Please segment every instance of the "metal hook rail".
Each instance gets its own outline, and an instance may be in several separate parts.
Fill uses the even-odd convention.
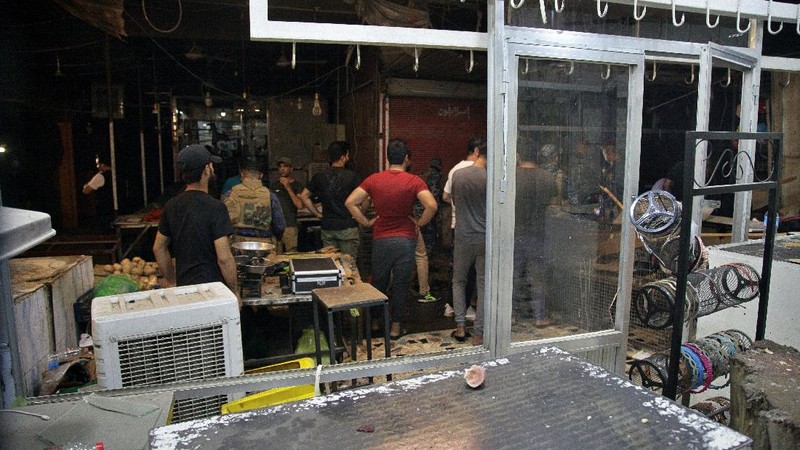
[[[645,16],[647,9],[646,5],[642,8],[641,15],[638,14],[638,0],[634,0],[633,5],[633,18],[637,21],[641,21]]]
[[[747,27],[743,29],[740,24],[741,18],[741,12],[740,8],[741,4],[741,0],[737,0],[737,12],[736,23],[737,31],[741,34],[743,34],[749,31],[751,27],[752,23],[748,20],[748,22]]]
[[[606,80],[607,80],[610,78],[611,72],[611,66],[610,64],[606,64],[606,68],[604,73],[601,73],[601,79]]]
[[[714,28],[718,26],[720,21],[720,17],[721,16],[717,15],[716,21],[712,24],[710,20],[710,0],[706,0],[706,23],[709,28]]]
[[[603,9],[601,11],[601,0],[597,0],[596,4],[597,6],[597,13],[600,18],[603,18],[607,15],[608,11],[608,3],[605,4]]]
[[[784,26],[783,22],[780,22],[780,26],[777,30],[773,30],[772,27],[772,6],[773,0],[769,0],[768,5],[768,11],[767,30],[770,34],[775,35],[781,32]]]
[[[691,66],[691,75],[689,79],[686,79],[684,80],[685,84],[690,85],[694,83],[695,79],[695,66],[693,63]]]
[[[675,0],[672,0],[671,5],[672,20],[675,27],[679,27],[683,25],[685,21],[685,13],[682,14],[680,22],[677,21]]]
[[[657,62],[655,61],[653,61],[653,67],[652,76],[647,78],[647,80],[652,82],[656,80],[657,74]]]

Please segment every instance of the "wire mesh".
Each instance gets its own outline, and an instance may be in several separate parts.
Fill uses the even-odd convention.
[[[747,351],[752,343],[750,337],[738,330],[731,329],[715,333],[695,341],[683,344],[681,348],[681,359],[679,363],[679,376],[678,385],[683,393],[687,392],[694,393],[702,392],[709,388],[718,389],[727,386],[729,380],[723,385],[716,386],[711,383],[716,379],[725,376],[729,376],[730,366],[730,360],[739,352]],[[659,352],[642,359],[633,361],[628,372],[629,378],[633,383],[660,393],[665,384],[668,372],[669,362],[669,355],[665,352]]]
[[[719,287],[721,291],[721,295],[720,302],[730,306],[735,306],[754,299],[759,295],[759,289],[760,277],[757,271],[752,267],[745,264],[738,263],[734,264],[728,264],[721,266],[713,273],[715,285]]]
[[[727,426],[729,425],[731,416],[730,413],[731,402],[729,398],[718,396],[720,397],[713,397],[697,403],[690,407],[700,412],[710,419]]]
[[[702,316],[755,299],[758,295],[759,275],[753,268],[745,264],[732,264],[690,273],[687,278],[684,319],[687,322]],[[634,309],[638,318],[644,326],[656,329],[662,329],[672,325],[677,287],[675,278],[668,278],[648,283],[641,287],[634,303]]]

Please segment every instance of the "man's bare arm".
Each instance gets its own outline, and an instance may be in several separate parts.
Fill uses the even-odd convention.
[[[368,219],[364,214],[361,207],[369,198],[369,194],[365,190],[358,186],[348,197],[345,202],[346,207],[356,221],[363,226],[368,227],[372,226],[377,218]]]
[[[311,192],[305,187],[299,196],[302,201],[305,207],[316,217],[320,219],[322,218],[322,215],[313,203],[311,199]]]
[[[159,267],[159,269],[165,281],[165,287],[174,287],[176,284],[176,275],[173,260],[168,248],[170,242],[170,238],[158,232],[157,232],[153,247],[153,252]]]
[[[432,193],[428,190],[424,190],[417,194],[417,198],[423,206],[424,210],[421,216],[417,221],[418,226],[422,227],[428,224],[432,219],[437,211],[438,205],[436,200]]]
[[[230,243],[227,236],[222,236],[214,241],[214,244],[217,257],[217,263],[219,266],[222,273],[225,284],[233,291],[237,298],[240,306],[242,306],[242,302],[239,293],[237,282],[237,276],[235,260],[231,251]]]

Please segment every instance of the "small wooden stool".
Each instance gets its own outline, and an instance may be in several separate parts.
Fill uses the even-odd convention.
[[[361,283],[353,285],[313,289],[312,291],[315,332],[315,340],[317,364],[321,364],[320,327],[318,311],[319,305],[327,310],[330,359],[331,365],[336,362],[335,356],[334,313],[357,308],[365,310],[365,328],[367,355],[368,359],[372,360],[371,333],[371,326],[370,307],[383,306],[385,323],[384,330],[385,357],[389,359],[391,355],[390,340],[390,321],[388,303],[388,299],[384,294],[368,283]],[[358,333],[354,333],[351,359],[356,361],[356,346],[358,338]]]

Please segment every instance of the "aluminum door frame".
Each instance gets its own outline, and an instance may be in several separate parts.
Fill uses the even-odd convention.
[[[615,324],[613,329],[554,339],[511,343],[511,296],[513,280],[507,264],[490,265],[492,261],[504,261],[513,251],[515,180],[514,165],[516,149],[517,119],[517,95],[519,84],[519,61],[521,57],[541,58],[597,64],[599,69],[605,64],[628,66],[626,146],[624,172],[623,215],[637,194],[642,122],[642,97],[644,82],[645,54],[640,50],[618,50],[575,48],[565,47],[562,40],[551,45],[542,42],[532,43],[504,42],[501,81],[489,84],[493,90],[490,95],[499,105],[490,109],[496,115],[494,123],[502,122],[502,127],[493,127],[503,132],[495,133],[491,141],[499,151],[490,152],[488,205],[491,210],[487,233],[487,271],[485,306],[489,348],[497,355],[528,351],[544,344],[556,344],[565,349],[584,353],[600,350],[602,354],[594,360],[608,369],[622,372],[624,367],[629,319],[635,232],[627,221],[623,220]]]

